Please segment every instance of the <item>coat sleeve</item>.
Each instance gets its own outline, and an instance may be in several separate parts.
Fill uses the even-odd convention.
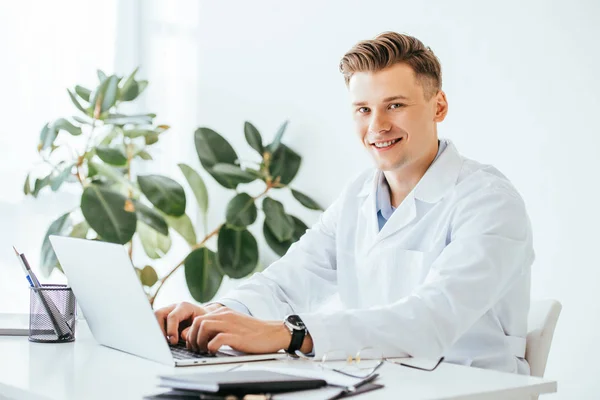
[[[433,263],[425,280],[412,294],[392,304],[364,309],[357,309],[332,312],[317,312],[300,314],[313,339],[315,356],[319,357],[331,350],[343,350],[351,354],[364,347],[376,346],[388,357],[412,356],[437,358],[443,355],[467,330],[505,295],[517,281],[524,278],[534,259],[530,225],[522,199],[516,194],[488,188],[459,201],[452,221],[450,242]]]
[[[252,316],[262,319],[283,319],[285,315],[313,311],[337,291],[336,252],[336,245],[335,234],[340,205],[343,196],[339,197],[321,216],[318,222],[303,235],[298,242],[294,243],[283,257],[272,264],[262,272],[254,274],[248,281],[242,284],[217,302],[227,305],[234,301],[245,305]]]

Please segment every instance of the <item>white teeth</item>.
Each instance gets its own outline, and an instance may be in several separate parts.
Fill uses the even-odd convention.
[[[378,148],[384,148],[389,146],[397,142],[400,139],[395,139],[390,141],[384,142],[374,143],[374,145]]]

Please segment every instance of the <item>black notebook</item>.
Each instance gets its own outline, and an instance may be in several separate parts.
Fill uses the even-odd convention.
[[[295,376],[264,370],[254,370],[250,371],[237,371],[173,375],[167,376],[161,376],[160,386],[176,389],[209,393],[241,395],[248,394],[273,393],[314,389],[328,385],[325,380]]]

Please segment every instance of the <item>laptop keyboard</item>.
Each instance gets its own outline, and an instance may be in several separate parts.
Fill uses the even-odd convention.
[[[182,360],[191,359],[213,357],[216,355],[206,352],[198,352],[192,351],[187,349],[184,341],[179,343],[176,345],[170,345],[170,349],[174,359]]]

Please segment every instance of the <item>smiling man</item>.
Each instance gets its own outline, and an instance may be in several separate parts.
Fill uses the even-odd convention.
[[[284,349],[292,354],[297,350],[319,357],[334,350],[352,354],[365,347],[376,347],[387,357],[410,356],[438,358],[444,356],[446,361],[516,373],[529,373],[529,367],[524,358],[530,290],[530,270],[534,257],[531,229],[524,202],[509,181],[497,169],[462,157],[450,140],[438,139],[437,124],[443,121],[448,111],[448,102],[441,88],[441,66],[433,52],[414,37],[388,32],[354,46],[341,60],[340,69],[348,86],[358,138],[377,166],[354,178],[316,224],[276,262],[215,303],[203,306],[182,303],[155,311],[166,337],[175,344],[182,336],[190,349],[215,351],[224,344],[248,353],[268,353]],[[334,311],[321,311],[320,306],[333,295],[338,294],[343,307]]]

